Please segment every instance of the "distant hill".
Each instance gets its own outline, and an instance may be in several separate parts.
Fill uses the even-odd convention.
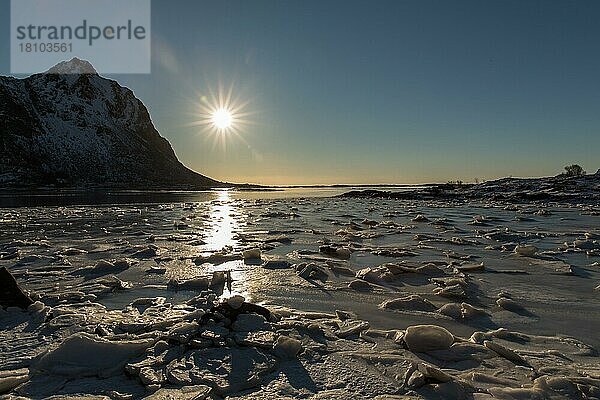
[[[391,199],[418,200],[457,200],[461,201],[480,200],[515,202],[527,202],[531,201],[552,202],[585,203],[600,204],[600,170],[594,174],[572,177],[561,175],[553,177],[535,178],[505,178],[477,184],[457,184],[453,183],[428,185],[427,187],[409,190],[393,191],[371,190],[358,190],[350,191],[341,195],[343,197],[380,198]]]
[[[144,104],[136,98],[131,90],[98,75],[92,65],[85,61],[76,58],[58,64],[46,72],[21,79],[0,76],[0,187],[32,187],[52,185],[72,187],[94,187],[103,186],[136,189],[159,188],[187,188],[194,189],[220,186],[224,184],[195,172],[184,166],[177,158],[169,142],[158,133]]]

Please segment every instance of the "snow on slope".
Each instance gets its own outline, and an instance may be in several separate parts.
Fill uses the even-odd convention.
[[[216,186],[218,182],[191,171],[180,163],[167,140],[156,131],[146,108],[130,89],[121,86],[115,81],[100,77],[88,62],[75,59],[60,63],[43,74],[35,74],[23,80],[0,76],[0,184],[27,185],[58,183],[69,185],[119,185],[143,188],[150,186],[167,187],[181,186],[198,187]]]

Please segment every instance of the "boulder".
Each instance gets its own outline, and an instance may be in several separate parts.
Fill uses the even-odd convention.
[[[425,352],[435,350],[442,350],[450,348],[454,341],[454,336],[449,331],[442,327],[435,325],[415,325],[407,328],[404,336],[404,340],[409,350],[413,352]]]
[[[0,306],[4,308],[11,307],[18,307],[26,310],[34,301],[22,290],[13,276],[5,267],[0,267]]]

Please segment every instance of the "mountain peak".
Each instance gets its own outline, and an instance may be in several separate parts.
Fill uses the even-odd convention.
[[[97,74],[97,72],[90,62],[75,57],[68,61],[63,61],[57,64],[44,73],[48,74]]]

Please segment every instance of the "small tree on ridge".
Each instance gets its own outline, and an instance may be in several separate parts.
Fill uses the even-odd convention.
[[[576,164],[572,164],[564,167],[565,171],[564,175],[568,176],[569,177],[573,177],[582,176],[586,174],[586,172],[580,165]]]

